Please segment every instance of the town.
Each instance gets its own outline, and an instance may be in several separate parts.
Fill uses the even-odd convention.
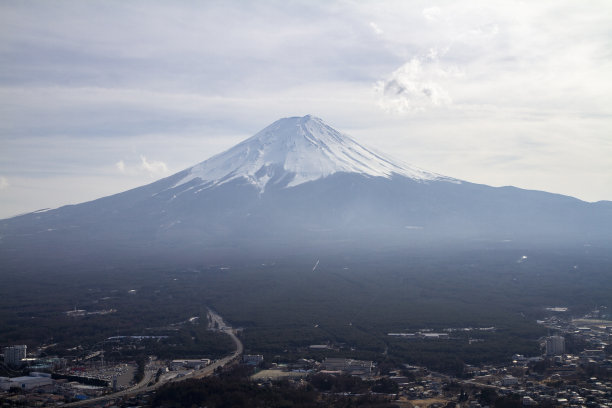
[[[485,407],[505,399],[515,406],[543,406],[603,408],[612,406],[612,360],[611,355],[612,321],[605,320],[604,310],[596,310],[580,318],[571,318],[566,308],[550,308],[548,317],[537,322],[549,329],[551,335],[541,339],[542,356],[511,355],[505,364],[474,366],[466,365],[461,376],[455,376],[406,363],[394,366],[387,363],[354,359],[331,355],[343,349],[332,344],[311,345],[308,349],[331,352],[330,356],[320,360],[301,358],[296,361],[267,361],[261,354],[244,354],[239,338],[240,330],[233,329],[216,313],[210,311],[207,318],[210,329],[220,331],[233,337],[237,351],[223,359],[213,360],[208,358],[163,360],[150,356],[146,361],[104,362],[104,352],[85,353],[73,358],[45,356],[44,346],[32,352],[24,345],[11,345],[3,348],[3,367],[6,373],[20,375],[0,377],[0,407],[21,406],[147,406],[160,388],[166,384],[178,384],[183,380],[203,378],[244,366],[250,381],[260,387],[274,387],[280,380],[292,387],[313,386],[323,394],[339,394],[349,399],[369,395],[398,407]],[[437,333],[427,328],[413,333],[388,333],[409,341],[416,336],[436,342],[455,332],[493,331],[494,327],[481,328],[449,328]],[[119,347],[134,347],[144,340],[156,340],[156,336],[119,336],[105,340]],[[338,382],[340,377],[354,380]]]

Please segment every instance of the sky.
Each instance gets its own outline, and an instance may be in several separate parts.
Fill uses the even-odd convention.
[[[612,3],[608,1],[289,1],[14,1],[0,1],[0,218],[90,200],[146,184],[194,165],[252,135],[279,118],[312,114],[359,141],[402,161],[443,175],[494,186],[509,185],[570,195],[586,201],[612,200]]]

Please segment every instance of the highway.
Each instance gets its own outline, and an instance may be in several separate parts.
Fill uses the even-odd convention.
[[[127,389],[110,394],[81,401],[74,402],[63,405],[65,407],[86,407],[91,404],[103,402],[125,397],[153,391],[167,383],[174,382],[179,382],[191,378],[199,379],[210,375],[218,368],[226,365],[238,358],[243,352],[243,345],[233,328],[225,323],[221,317],[213,311],[209,311],[209,316],[211,320],[211,326],[231,337],[236,347],[235,351],[231,354],[199,370],[193,372],[180,378],[173,378],[166,381],[160,381],[149,386],[148,384],[153,381],[160,366],[158,362],[151,359],[145,368],[145,374],[142,380],[137,384]]]

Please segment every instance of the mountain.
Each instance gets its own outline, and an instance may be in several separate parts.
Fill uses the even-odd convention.
[[[390,178],[397,175],[421,181],[438,180],[452,180],[411,166],[395,162],[381,154],[367,149],[348,136],[336,131],[318,118],[308,115],[304,117],[295,117],[278,120],[255,135],[225,152],[211,158],[189,169],[187,175],[174,186],[175,188],[197,179],[196,188],[211,188],[238,179],[244,179],[258,188],[263,193],[269,182],[284,187],[292,187],[339,173],[353,173],[365,176]]]
[[[93,260],[108,262],[121,257],[221,261],[230,257],[310,251],[383,250],[410,248],[503,245],[565,247],[601,246],[612,247],[612,202],[587,203],[571,197],[510,187],[495,188],[446,177],[395,161],[371,150],[312,116],[281,119],[231,149],[183,171],[145,186],[93,201],[20,216],[0,221],[0,266],[16,266],[31,263],[75,264]]]

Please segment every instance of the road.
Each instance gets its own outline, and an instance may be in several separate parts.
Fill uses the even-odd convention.
[[[212,311],[208,311],[212,321],[216,322],[220,331],[230,336],[236,346],[236,350],[231,355],[227,356],[200,370],[196,371],[189,376],[185,376],[188,378],[201,378],[211,374],[217,367],[222,367],[236,359],[243,353],[243,344],[237,336],[235,331],[232,327],[227,325],[220,316]]]
[[[231,354],[201,369],[180,378],[173,378],[167,381],[161,381],[149,386],[148,384],[153,381],[159,368],[158,363],[152,359],[146,366],[144,378],[137,384],[125,390],[120,391],[102,396],[63,405],[65,407],[85,407],[90,404],[103,402],[129,396],[152,391],[170,382],[179,382],[191,378],[202,378],[211,375],[216,368],[223,367],[239,357],[243,352],[243,345],[233,328],[225,323],[221,317],[213,311],[209,311],[209,315],[211,319],[212,325],[218,327],[218,331],[225,333],[231,337],[236,347],[235,351]]]

